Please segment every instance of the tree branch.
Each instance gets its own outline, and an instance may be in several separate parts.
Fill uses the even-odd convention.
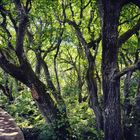
[[[0,52],[0,66],[4,71],[20,81],[29,87],[29,82],[28,84],[27,78],[25,74],[20,67],[17,66],[13,64],[9,61],[8,61],[6,57],[2,51],[1,49]]]
[[[134,34],[139,30],[140,30],[140,18],[138,22],[132,29],[130,29],[120,36],[118,40],[118,47],[119,47],[124,43]]]
[[[119,26],[123,24],[128,23],[133,20],[139,16],[140,16],[140,13],[136,15],[130,19],[124,21],[120,23],[119,22]]]
[[[56,53],[54,56],[54,69],[57,83],[57,88],[59,95],[61,92],[60,85],[58,76],[57,67],[56,68],[57,64],[56,60],[60,49],[60,45],[62,41],[63,29],[58,40],[57,45],[56,43],[57,48]]]
[[[61,43],[62,39],[62,34],[63,36],[64,29],[62,27],[62,29],[58,38],[59,39],[55,38],[57,39],[57,43],[55,44],[56,41],[54,41],[50,47],[46,50],[44,52],[45,52],[43,56],[43,58],[44,60],[48,53],[50,53],[52,51],[53,51],[59,47]],[[43,51],[42,49],[41,52],[43,52]]]
[[[16,32],[18,31],[18,29],[16,21],[13,17],[11,13],[8,13],[8,15],[13,25]]]
[[[23,8],[19,0],[14,0],[15,5],[17,9],[19,16],[19,24],[16,37],[16,53],[19,59],[20,63],[23,63],[23,60],[24,56],[23,58],[24,48],[23,50],[24,44],[23,46],[24,42],[24,38],[27,25],[28,21],[28,15],[24,8],[24,6]]]
[[[113,78],[116,79],[117,79],[121,77],[129,72],[135,72],[136,70],[140,70],[140,61],[138,62],[134,65],[126,68],[121,71],[122,72],[117,73],[115,77]]]

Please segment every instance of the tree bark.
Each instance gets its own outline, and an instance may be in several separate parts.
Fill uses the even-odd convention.
[[[69,136],[69,130],[68,130],[70,127],[67,116],[66,111],[65,111],[60,108],[59,109],[59,105],[61,106],[58,102],[58,104],[52,99],[47,91],[46,85],[43,84],[37,77],[31,69],[29,64],[27,64],[26,71],[27,69],[26,73],[28,76],[29,84],[28,86],[30,87],[33,99],[36,101],[36,105],[37,104],[39,109],[42,114],[50,124],[51,125],[53,126],[59,139],[67,139]]]
[[[47,91],[47,88],[45,84],[40,81],[32,69],[30,64],[29,64],[27,60],[22,60],[23,63],[22,64],[20,67],[16,66],[8,61],[2,52],[1,51],[0,58],[0,65],[3,70],[23,83],[28,87],[30,88],[32,95],[32,96],[36,103],[40,111],[44,117],[50,125],[55,126],[56,128],[54,129],[58,130],[55,132],[58,133],[58,137],[60,137],[60,139],[64,138],[63,136],[65,136],[65,139],[69,136],[69,132],[68,128],[70,127],[66,113],[58,107],[59,105],[52,99],[50,95]],[[56,126],[60,126],[58,129]],[[61,125],[60,123],[61,121]],[[62,132],[63,130],[63,134]],[[58,124],[59,122],[59,125]]]
[[[58,133],[57,135],[59,139],[64,139],[68,138],[69,132],[69,125],[67,116],[66,111],[63,111],[60,107],[59,103],[54,100],[48,92],[47,87],[44,83],[39,80],[28,61],[24,52],[24,43],[26,31],[29,24],[29,22],[28,15],[31,8],[31,1],[26,1],[26,5],[22,5],[21,1],[14,0],[16,10],[19,17],[19,22],[18,26],[16,30],[16,36],[15,53],[19,61],[18,65],[11,63],[11,62],[6,55],[4,50],[0,49],[0,66],[4,71],[12,76],[30,88],[32,95],[33,98],[38,106],[39,109],[42,114],[47,121],[53,126],[55,126],[55,131],[56,129]],[[7,22],[3,22],[4,26],[5,30],[7,28],[6,23]],[[3,17],[4,21],[6,21],[6,15],[3,15]],[[6,14],[6,9],[4,9]]]
[[[96,118],[97,125],[98,129],[104,130],[103,129],[103,119],[102,112],[98,99],[96,81],[94,77],[94,72],[93,74],[95,67],[94,69],[95,63],[96,54],[93,56],[90,50],[90,48],[89,44],[88,44],[83,36],[82,32],[81,32],[79,27],[76,23],[76,22],[66,19],[66,21],[69,25],[73,26],[76,32],[77,37],[80,43],[83,45],[85,52],[86,57],[88,61],[88,68],[86,77],[87,81],[88,88],[90,99],[91,104],[90,106],[93,110],[95,114]]]
[[[89,63],[89,67],[87,71],[87,76],[86,76],[88,88],[89,94],[89,105],[94,111],[96,117],[96,121],[98,130],[102,130],[104,129],[103,126],[103,116],[101,108],[98,100],[98,97],[97,92],[98,94],[96,79],[95,81],[94,74],[94,65],[93,61]]]
[[[102,72],[103,84],[104,104],[105,111],[104,114],[104,124],[105,140],[122,140],[122,133],[121,122],[120,103],[120,79],[114,79],[115,76],[118,71],[117,61],[118,51],[117,40],[118,42],[118,28],[120,12],[121,7],[119,2],[117,2],[110,0],[102,0],[100,4],[100,9],[102,24]]]

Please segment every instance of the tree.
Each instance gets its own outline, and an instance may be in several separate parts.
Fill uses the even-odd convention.
[[[32,5],[32,1],[30,0],[25,1],[27,2],[21,2],[20,0],[16,0],[12,2],[8,1],[8,4],[3,2],[0,5],[0,11],[2,18],[1,29],[7,33],[4,37],[2,36],[5,41],[7,46],[4,51],[3,47],[0,51],[0,65],[3,70],[24,84],[29,88],[30,88],[32,96],[36,103],[40,111],[45,118],[48,123],[55,127],[56,132],[58,132],[58,136],[62,139],[66,139],[68,137],[69,133],[69,123],[67,117],[66,110],[61,108],[62,104],[64,105],[64,103],[60,97],[57,101],[53,93],[54,98],[52,98],[50,94],[48,92],[47,87],[39,78],[33,70],[31,65],[26,55],[25,48],[26,44],[25,42],[27,33],[29,35],[27,28],[30,24],[29,20],[29,13],[31,9]],[[46,75],[47,83],[50,86],[49,89],[53,87],[52,92],[59,96],[59,92],[54,88],[50,78],[48,69],[47,65],[44,60],[39,53],[36,53],[38,60],[40,60],[41,64],[44,69],[45,75]],[[6,49],[9,51],[11,49],[15,56],[14,60],[10,57],[11,53],[6,53]],[[11,24],[14,29],[13,34],[8,30],[10,30],[7,25],[7,24]],[[15,9],[14,14],[10,12],[9,8]],[[15,46],[13,44],[15,43],[11,42],[15,39],[13,35],[14,34],[16,35]],[[58,45],[62,42],[60,41],[59,41]]]
[[[78,80],[79,107],[83,100],[82,96],[82,85],[87,86],[88,92],[88,98],[86,95],[86,99],[89,99],[89,107],[93,110],[98,130],[103,130],[105,134],[105,140],[120,140],[128,137],[129,130],[127,126],[128,120],[131,120],[131,114],[135,114],[136,118],[140,114],[138,113],[139,103],[139,83],[134,86],[138,90],[133,92],[133,95],[137,94],[136,99],[133,97],[136,102],[134,107],[130,100],[130,93],[132,81],[132,78],[138,79],[138,73],[133,74],[136,70],[140,70],[139,51],[139,34],[140,24],[138,8],[140,8],[140,2],[137,0],[121,0],[117,1],[113,0],[101,0],[97,1],[93,0],[86,1],[82,0],[56,1],[58,0],[52,2],[43,0],[34,2],[28,0],[23,2],[19,0],[14,2],[2,3],[0,4],[1,22],[0,26],[2,43],[2,47],[0,50],[0,66],[4,71],[20,81],[30,88],[33,98],[47,121],[51,124],[55,124],[57,128],[60,138],[64,139],[61,133],[69,133],[69,124],[66,109],[67,106],[64,101],[60,84],[59,79],[63,79],[59,74],[57,62],[59,57],[59,64],[65,63],[72,67],[66,67],[66,71],[70,71],[69,76],[73,87]],[[135,4],[136,14],[131,11],[132,18],[125,18],[130,15],[130,11],[122,8],[129,7],[129,5]],[[49,57],[51,57],[51,63],[53,64],[55,79],[51,75]],[[32,64],[29,57],[33,54],[36,62]],[[81,57],[85,59],[86,67],[82,66]],[[124,27],[124,25],[130,23],[134,25]],[[64,44],[69,45],[68,50]],[[135,46],[132,50],[131,43]],[[74,51],[70,52],[70,46]],[[10,12],[10,7],[14,11]],[[87,84],[84,83],[86,77]],[[83,51],[86,55],[83,57]],[[73,70],[76,74],[71,73]],[[124,96],[120,94],[124,92]],[[62,125],[58,123],[62,121]],[[102,99],[102,91],[103,93],[103,99]],[[131,36],[133,41],[130,40]],[[121,114],[122,111],[125,114]],[[122,103],[123,109],[121,106]]]
[[[84,18],[88,17],[83,16],[83,12],[90,3],[93,8],[92,1],[87,2],[83,1],[77,2],[78,7],[80,12],[80,14],[75,14],[76,12],[73,7],[74,3],[75,2],[69,1],[69,3],[62,1],[62,6],[64,21],[74,28],[77,38],[84,48],[86,57],[88,61],[87,80],[88,89],[90,94],[90,99],[92,102],[92,108],[95,114],[98,128],[100,128],[104,125],[105,139],[109,140],[114,139],[123,139],[121,124],[121,118],[120,95],[120,78],[124,75],[128,73],[132,73],[137,70],[139,70],[139,63],[138,58],[136,63],[131,67],[127,67],[120,71],[119,68],[118,56],[119,50],[126,41],[140,29],[140,24],[139,22],[133,27],[120,36],[118,30],[120,24],[119,22],[120,18],[120,14],[123,7],[131,2],[135,4],[139,7],[139,2],[137,1],[108,1],[100,0],[98,6],[101,19],[102,41],[102,74],[103,88],[104,102],[104,106],[103,113],[98,100],[98,96],[96,80],[93,73],[95,70],[96,65],[95,61],[97,50],[95,49],[95,54],[92,53],[90,48],[91,48],[90,44],[94,47],[94,46],[99,44],[94,38],[93,34],[92,35],[90,30],[89,34],[93,38],[89,44],[87,40],[82,31],[88,26],[84,25],[82,29],[83,24],[82,23]],[[89,29],[90,29],[91,25],[94,15],[91,15],[89,19]],[[103,125],[103,121],[102,114],[104,114],[104,123]],[[92,34],[94,32],[92,29]],[[94,48],[99,48],[97,46]],[[94,3],[95,5],[98,3]],[[129,77],[128,79],[125,81],[128,81]],[[79,16],[80,18],[76,17]]]
[[[77,12],[72,9],[74,9],[72,5],[73,4],[71,0],[69,3],[65,4],[65,1],[62,1],[62,6],[64,21],[74,28],[75,32],[75,33],[80,44],[81,45],[83,46],[84,50],[88,65],[88,68],[86,74],[86,79],[88,88],[89,98],[89,105],[93,110],[96,117],[97,128],[103,130],[103,116],[102,111],[98,97],[98,92],[96,76],[95,71],[96,65],[95,60],[96,62],[96,57],[98,50],[99,44],[101,40],[100,32],[95,39],[95,37],[94,35],[96,34],[95,30],[92,30],[91,28],[93,21],[96,21],[96,19],[94,16],[94,12],[96,12],[97,11],[92,8],[95,8],[96,10],[95,2],[89,1],[87,3],[84,1],[79,1],[77,8],[78,9],[79,7],[80,12],[77,14],[74,14]],[[85,17],[84,13],[89,7],[90,9],[90,14],[89,16],[85,15],[89,18],[85,19],[88,21],[84,22],[83,20]],[[82,33],[81,29],[85,30],[85,26],[88,31],[88,33],[90,40],[83,35],[85,34],[83,33]],[[78,14],[80,20],[76,20]],[[67,11],[68,9],[70,12],[70,16]],[[94,53],[91,52],[94,51]],[[69,9],[66,8],[68,7]],[[89,40],[89,42],[87,41]]]
[[[120,14],[122,7],[130,2],[132,2],[138,6],[140,6],[140,3],[137,1],[127,1],[123,0],[117,1],[113,1],[109,0],[109,1],[104,0],[100,0],[99,7],[101,17],[102,27],[102,67],[103,87],[104,101],[105,115],[104,120],[105,124],[104,125],[105,139],[108,140],[119,140],[123,139],[122,129],[121,125],[121,121],[120,100],[120,77],[130,71],[133,71],[140,68],[139,65],[139,61],[132,69],[128,68],[119,72],[118,61],[117,63],[118,56],[118,52],[122,45],[124,43],[135,33],[140,29],[140,22],[137,23],[133,28],[129,30],[119,37],[118,32]]]

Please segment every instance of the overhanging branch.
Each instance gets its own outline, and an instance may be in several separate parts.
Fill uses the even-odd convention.
[[[140,30],[140,18],[138,22],[132,29],[130,29],[120,36],[118,40],[118,45],[119,47],[124,43],[133,35],[138,31]]]

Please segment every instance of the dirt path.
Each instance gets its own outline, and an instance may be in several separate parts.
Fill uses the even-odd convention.
[[[21,130],[17,127],[15,122],[9,114],[2,109],[0,107],[0,140],[24,140],[23,134],[22,134]]]

